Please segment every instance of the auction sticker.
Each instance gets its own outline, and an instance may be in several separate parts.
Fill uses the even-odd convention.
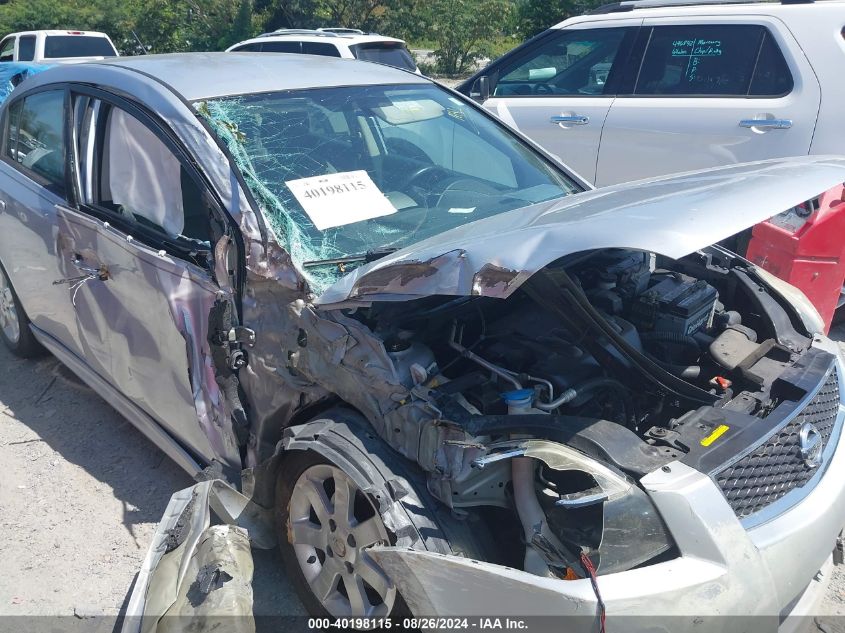
[[[396,209],[374,183],[367,172],[363,170],[356,170],[287,181],[285,183],[319,231],[374,218],[386,216],[395,213]]]

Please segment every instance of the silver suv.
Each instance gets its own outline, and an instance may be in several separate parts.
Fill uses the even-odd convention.
[[[845,55],[845,2],[837,0],[818,2],[748,2],[661,0],[614,3],[559,24],[489,65],[458,89],[482,101],[485,107],[553,153],[586,179],[598,186],[725,164],[796,155],[841,153],[845,130],[842,113],[845,108],[845,84],[841,79]]]

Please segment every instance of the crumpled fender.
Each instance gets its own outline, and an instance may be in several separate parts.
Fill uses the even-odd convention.
[[[402,457],[394,453],[371,429],[365,419],[352,411],[336,409],[324,413],[324,418],[286,429],[277,451],[284,459],[284,451],[299,450],[313,450],[342,469],[373,502],[386,526],[394,534],[396,546],[451,554],[448,542],[430,508],[436,507],[434,501],[428,496],[421,473],[413,473]]]

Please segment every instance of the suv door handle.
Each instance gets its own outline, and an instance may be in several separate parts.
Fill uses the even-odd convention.
[[[550,117],[550,122],[555,124],[566,123],[577,125],[586,125],[589,121],[589,117],[582,115],[572,114],[574,115],[555,115]]]
[[[792,128],[793,121],[789,119],[744,119],[739,122],[739,127],[750,128],[786,129]]]

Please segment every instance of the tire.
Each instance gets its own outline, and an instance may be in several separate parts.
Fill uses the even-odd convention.
[[[23,308],[2,265],[0,265],[0,337],[7,348],[16,356],[20,358],[33,358],[44,354],[44,349],[36,340],[30,328],[30,321]]]
[[[275,511],[280,548],[286,571],[308,613],[315,617],[397,617],[409,614],[407,607],[395,587],[362,548],[377,542],[390,542],[390,534],[370,500],[359,490],[350,477],[339,468],[313,451],[291,451],[282,462],[277,477]],[[347,498],[354,499],[351,503],[342,503]]]

